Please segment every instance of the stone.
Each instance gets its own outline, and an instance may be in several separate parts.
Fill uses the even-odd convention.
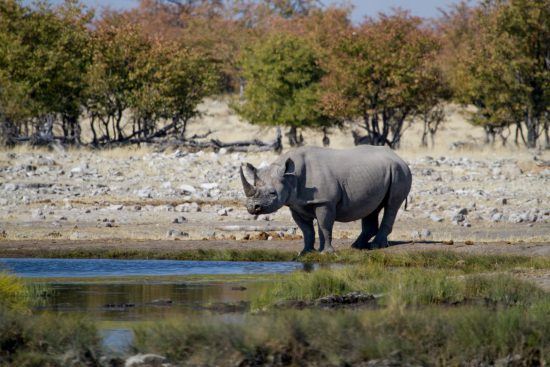
[[[454,224],[457,224],[465,221],[465,219],[466,219],[464,215],[459,213],[455,213],[457,214],[454,214],[451,220]]]
[[[155,299],[150,302],[150,303],[154,305],[160,305],[165,306],[170,305],[174,302],[170,299]]]
[[[187,218],[183,217],[185,216],[181,216],[176,218],[175,218],[172,223],[177,224],[179,224],[187,222]]]
[[[143,198],[152,198],[152,190],[149,188],[143,188],[145,189],[137,190],[136,189],[135,193],[138,197]]]
[[[202,189],[207,190],[211,190],[217,188],[219,186],[218,183],[204,183],[200,185]]]
[[[20,188],[19,187],[17,184],[11,183],[6,183],[4,184],[3,185],[3,190],[6,191],[16,191]]]
[[[265,214],[262,214],[255,216],[255,220],[262,221],[272,221],[272,217],[269,215]]]
[[[503,220],[503,215],[504,214],[496,212],[498,213],[494,213],[491,217],[491,221],[494,222],[499,222]]]
[[[124,367],[162,367],[165,362],[166,362],[166,358],[162,356],[154,354],[137,354],[126,359]]]
[[[189,237],[189,233],[185,232],[179,230],[171,229],[167,232],[167,238],[182,238]]]
[[[85,173],[88,169],[88,165],[86,164],[78,166],[77,166],[71,169],[70,172],[72,174],[81,174]]]
[[[179,186],[179,189],[185,194],[192,194],[196,192],[196,189],[191,185],[185,184],[183,184]]]
[[[82,233],[78,232],[74,232],[70,234],[69,239],[72,240],[79,240],[84,238],[85,237]]]
[[[420,232],[421,238],[426,238],[431,237],[432,234],[430,230],[428,229],[422,229]]]
[[[463,215],[467,215],[469,212],[467,208],[462,208],[458,210],[457,214]],[[474,206],[475,208],[475,203]]]
[[[228,212],[227,209],[223,208],[217,211],[217,214],[220,216],[228,216]]]
[[[437,215],[437,214],[432,213],[429,217],[432,221],[437,222],[443,222],[444,220],[444,218]]]
[[[508,199],[506,198],[500,198],[497,200],[497,204],[500,205],[507,205],[508,203]]]

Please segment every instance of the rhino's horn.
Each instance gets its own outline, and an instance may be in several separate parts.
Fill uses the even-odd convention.
[[[240,173],[241,179],[243,186],[245,194],[247,197],[251,197],[255,195],[256,191],[255,187],[249,183],[244,174],[242,166],[240,168]]]

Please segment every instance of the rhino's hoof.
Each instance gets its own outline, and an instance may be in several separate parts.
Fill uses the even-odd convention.
[[[368,244],[358,243],[360,242],[354,242],[351,246],[351,248],[359,250],[369,249]]]
[[[312,253],[316,251],[315,249],[304,249],[297,255],[300,256],[304,256],[310,253]]]

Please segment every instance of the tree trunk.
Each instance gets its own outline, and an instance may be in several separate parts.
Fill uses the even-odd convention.
[[[286,133],[288,140],[289,144],[291,147],[295,147],[299,145],[298,139],[297,136],[297,128],[294,126],[293,125],[287,133]]]
[[[15,145],[17,132],[14,123],[9,119],[6,118],[1,120],[0,125],[0,144],[8,147],[12,147]]]
[[[92,133],[92,144],[93,146],[97,146],[98,142],[97,137],[97,135],[94,124],[95,123],[95,119],[93,116],[90,121],[90,125]]]
[[[116,127],[116,138],[118,141],[122,141],[124,138],[122,129],[121,125],[121,121],[123,116],[123,112],[124,111],[120,110],[117,112]]]
[[[527,140],[527,144],[526,144],[528,148],[536,148],[537,134],[537,125],[533,118],[530,110],[529,110],[526,115]]]
[[[545,149],[548,150],[550,149],[550,134],[549,129],[550,131],[550,125],[549,123],[545,123],[544,127],[545,143]]]
[[[424,121],[424,125],[421,140],[421,147],[427,147],[428,145],[427,136],[428,138],[428,123],[425,119]],[[433,138],[432,136],[432,140],[433,142]]]

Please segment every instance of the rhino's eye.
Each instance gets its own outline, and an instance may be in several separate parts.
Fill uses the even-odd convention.
[[[277,196],[277,192],[274,190],[273,190],[268,193],[272,196]]]

